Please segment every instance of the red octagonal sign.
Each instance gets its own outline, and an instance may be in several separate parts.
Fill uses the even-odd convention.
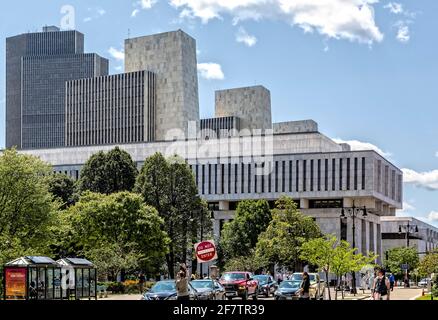
[[[195,247],[196,255],[198,259],[198,262],[202,263],[209,262],[213,260],[217,259],[217,253],[215,245],[216,244],[212,241],[203,241],[203,242],[196,244]]]

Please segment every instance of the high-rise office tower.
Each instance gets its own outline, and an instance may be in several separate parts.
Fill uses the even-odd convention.
[[[196,47],[196,40],[179,29],[178,31],[164,33],[125,40],[125,72],[132,72],[146,70],[155,73],[157,78],[156,87],[157,91],[156,112],[156,140],[163,140],[176,137],[179,130],[187,135],[188,121],[194,121],[199,122],[199,104]]]
[[[6,39],[6,147],[16,147],[20,149],[32,149],[60,147],[65,145],[65,101],[66,81],[82,78],[94,77],[108,74],[108,61],[95,54],[84,54],[84,35],[76,31],[61,31],[55,27],[44,27],[43,32],[23,34]]]
[[[155,74],[147,71],[136,72],[75,80],[67,82],[66,93],[66,146],[83,146],[113,144],[122,144],[155,141],[155,103],[156,99],[155,80]]]

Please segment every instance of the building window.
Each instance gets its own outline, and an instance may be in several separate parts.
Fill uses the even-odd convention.
[[[265,191],[265,177],[266,179],[265,172],[265,163],[262,163],[262,167],[263,173],[261,176],[261,192],[264,193]]]
[[[251,168],[251,163],[249,163],[248,166],[248,193],[251,193],[251,185],[252,187],[251,182],[252,177]]]
[[[328,191],[328,168],[329,160],[327,159],[325,159],[325,184],[324,182],[325,187],[325,191]]]
[[[244,185],[245,181],[244,178],[245,166],[243,162],[241,165],[241,193],[244,194],[245,192]]]
[[[366,159],[364,156],[362,159],[362,190],[365,190],[366,188]]]
[[[284,160],[282,163],[282,191],[283,193],[286,192],[286,163]]]
[[[268,183],[268,192],[271,193],[272,191],[272,163],[269,163],[269,168]]]
[[[307,160],[303,160],[303,191],[306,192],[307,190],[307,184],[306,186],[307,182]]]
[[[279,191],[279,178],[278,180],[279,172],[279,163],[277,160],[275,163],[275,192],[278,193]]]
[[[218,194],[218,164],[215,164],[215,194]]]
[[[336,159],[332,159],[332,191],[335,191],[336,189]]]
[[[235,164],[235,171],[234,188],[234,193],[237,194],[238,192],[238,166],[239,168],[238,164]],[[231,168],[231,164],[229,164],[229,168]]]
[[[348,226],[347,219],[342,219],[341,217],[340,222],[340,234],[342,242],[343,241],[347,241],[347,234]]]
[[[221,194],[225,194],[225,165],[223,164],[221,164]]]
[[[318,174],[317,172],[318,177],[318,181],[317,183],[318,187],[317,187],[319,192],[320,190],[321,192],[321,161],[322,160],[318,159]]]
[[[212,194],[212,166],[210,163],[208,166],[208,194]]]
[[[293,182],[293,173],[292,175],[293,169],[293,162],[291,161],[289,161],[289,192],[293,192],[292,186]]]
[[[255,186],[254,184],[255,193],[259,192],[258,191],[258,177],[257,172],[258,174],[257,168],[258,170],[258,165],[259,164],[255,163],[255,169],[254,176]]]
[[[385,193],[384,193],[387,198],[389,195],[389,166],[385,166],[385,182],[384,180],[385,188]]]
[[[358,190],[358,158],[354,158],[354,190]]]
[[[202,194],[205,194],[205,165],[202,165],[202,180],[201,178],[202,182]]]
[[[395,170],[392,170],[391,177],[391,199],[395,200],[396,181],[396,179]]]
[[[343,159],[339,159],[339,190],[342,191],[343,189]]]
[[[314,192],[314,160],[311,160],[310,163],[310,191]]]
[[[296,163],[296,167],[295,171],[296,175],[295,178],[296,176],[296,192],[299,192],[299,177],[300,179],[299,170],[299,160],[297,160]]]
[[[228,194],[231,194],[231,171],[232,167],[230,162],[228,165],[228,179],[227,183],[228,189]],[[236,190],[237,192],[237,187]],[[237,170],[236,171],[237,173]]]
[[[351,174],[351,159],[349,158],[347,158],[347,190],[350,190],[351,186],[350,188],[351,176],[350,178]]]
[[[382,161],[380,160],[378,160],[377,165],[377,189],[379,193],[382,193]]]
[[[312,209],[338,209],[343,207],[343,200],[341,199],[329,199],[327,200],[310,200],[309,203],[309,208]]]

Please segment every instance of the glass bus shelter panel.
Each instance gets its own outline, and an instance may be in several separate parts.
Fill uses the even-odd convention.
[[[96,295],[96,269],[90,269],[90,297],[95,297]]]
[[[76,299],[81,299],[83,296],[83,284],[84,280],[83,275],[83,269],[75,269],[76,277],[75,286],[76,284]]]

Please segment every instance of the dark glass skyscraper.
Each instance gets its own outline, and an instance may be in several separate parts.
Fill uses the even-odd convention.
[[[61,147],[65,145],[65,100],[66,82],[77,79],[108,75],[108,60],[97,55],[84,53],[84,35],[76,31],[61,31],[55,27],[46,27],[42,32],[24,34],[8,38],[6,42],[6,147],[16,147],[20,149],[31,149]]]

